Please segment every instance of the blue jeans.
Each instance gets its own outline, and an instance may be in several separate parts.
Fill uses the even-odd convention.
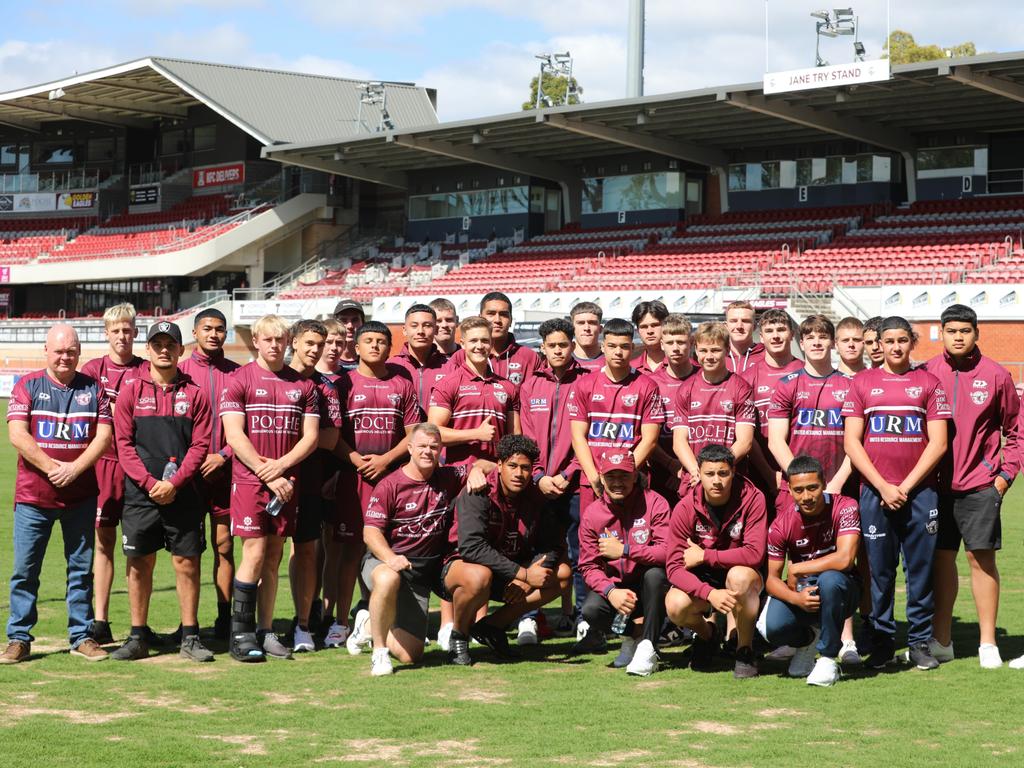
[[[895,635],[894,599],[898,566],[902,555],[906,585],[908,644],[926,642],[931,638],[934,607],[932,571],[938,526],[937,490],[929,487],[917,487],[901,509],[893,511],[883,508],[879,494],[869,484],[863,484],[860,497],[861,528],[871,572],[872,622],[876,630],[891,637]]]
[[[818,625],[821,631],[817,649],[825,657],[836,658],[842,646],[841,636],[844,623],[858,605],[860,590],[857,580],[848,574],[834,570],[827,570],[816,576],[809,577],[802,589],[818,587],[820,600],[820,612],[810,613],[774,597],[769,597],[757,623],[758,630],[769,644],[775,646],[785,645],[800,647],[807,645],[812,638],[811,627]]]
[[[589,591],[586,586],[583,576],[578,567],[578,563],[580,551],[579,538],[580,510],[580,496],[578,491],[571,496],[568,506],[569,523],[566,537],[568,557],[572,569],[574,590],[575,615],[578,620],[581,616],[584,602]]]
[[[67,578],[66,599],[68,614],[68,634],[71,647],[75,648],[87,638],[87,632],[93,618],[92,599],[92,568],[96,498],[91,498],[65,509],[46,509],[26,504],[16,503],[14,513],[14,568],[10,583],[10,615],[6,630],[9,639],[30,642],[34,640],[31,631],[37,621],[37,602],[42,564],[54,524],[59,521],[64,541],[64,555],[67,562]]]

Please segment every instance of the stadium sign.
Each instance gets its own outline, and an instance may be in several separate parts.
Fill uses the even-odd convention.
[[[26,194],[10,194],[0,195],[0,213],[48,212],[56,210],[57,196],[53,193],[30,193]]]
[[[991,283],[987,284],[954,284],[939,286],[897,286],[836,288],[832,311],[837,314],[847,314],[850,307],[856,307],[866,315],[899,315],[913,321],[933,321],[940,315],[943,309],[953,303],[962,302],[971,306],[977,312],[979,319],[986,321],[1024,321],[1024,307],[1020,299],[1024,292],[1024,283]]]
[[[57,209],[62,211],[86,209],[94,206],[96,199],[96,192],[80,192],[60,193],[57,197]]]
[[[848,86],[889,80],[891,76],[888,59],[809,68],[765,74],[763,82],[763,91],[766,95],[819,88]]]
[[[160,189],[159,185],[149,185],[145,186],[138,186],[130,188],[129,193],[129,205],[147,205],[159,202],[159,197]]]
[[[193,189],[202,189],[210,187],[235,185],[242,184],[245,179],[245,166],[243,162],[202,168],[194,170],[193,183]]]

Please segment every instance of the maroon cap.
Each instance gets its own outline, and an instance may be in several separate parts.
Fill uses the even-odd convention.
[[[627,451],[621,451],[613,450],[601,453],[597,459],[596,466],[600,474],[604,474],[611,471],[618,470],[629,472],[635,471],[635,462],[631,453]]]

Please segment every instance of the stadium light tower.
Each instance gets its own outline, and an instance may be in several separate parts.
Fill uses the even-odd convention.
[[[564,77],[567,83],[566,98],[565,104],[569,103],[571,97],[576,97],[579,102],[581,90],[577,89],[572,78],[573,60],[569,51],[562,53],[549,53],[539,54],[535,56],[540,62],[540,70],[538,78],[535,106],[538,110],[543,106],[554,106],[554,97],[544,93],[543,86],[545,74]]]
[[[359,110],[357,116],[357,124],[370,133],[394,129],[394,124],[387,109],[387,91],[384,83],[377,81],[361,83],[358,87],[360,94]],[[374,106],[379,106],[379,120],[375,131],[364,121],[364,107]]]
[[[643,75],[644,59],[645,13],[645,0],[630,0],[629,7],[627,49],[627,98],[638,98],[643,96],[644,79]]]
[[[841,36],[854,36],[856,41],[857,34],[858,20],[852,8],[836,8],[831,11],[827,10],[820,10],[810,13],[811,17],[816,19],[816,42],[815,67],[827,66],[828,62],[822,59],[820,52],[821,37],[835,38]],[[858,43],[855,41],[855,54],[862,56],[863,45],[857,48]]]

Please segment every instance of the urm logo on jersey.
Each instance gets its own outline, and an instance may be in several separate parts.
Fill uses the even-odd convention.
[[[810,408],[801,408],[797,409],[797,426],[802,427],[809,427],[832,428],[842,429],[843,425],[843,419],[841,413],[841,408],[835,408],[820,409]]]
[[[85,441],[89,440],[90,422],[77,422],[69,423],[50,420],[37,420],[35,424],[36,432],[35,438],[39,440]]]
[[[610,440],[622,443],[633,442],[635,438],[635,434],[634,425],[630,423],[625,424],[603,421],[594,421],[590,423],[588,431],[588,438],[598,440]]]
[[[892,434],[919,435],[923,434],[923,418],[919,416],[908,415],[904,416],[888,414],[890,415],[872,415],[868,422],[868,432],[872,434]]]

